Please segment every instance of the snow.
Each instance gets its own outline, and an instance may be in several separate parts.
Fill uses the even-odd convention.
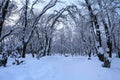
[[[104,54],[104,50],[101,46],[98,50],[99,53]]]
[[[78,57],[74,57],[68,56],[70,57],[59,56],[55,55],[57,56],[52,56],[40,58],[38,61],[36,58],[32,58],[31,56],[27,56],[26,60],[25,58],[25,63],[22,64],[18,66],[16,65],[11,65],[11,62],[8,63],[6,68],[2,67],[0,67],[0,80],[120,80],[119,73],[120,75],[120,59],[116,58],[112,61],[112,63],[111,68],[105,68],[101,67],[101,63],[102,64],[97,58],[98,57],[92,57],[91,60],[88,60],[87,57],[80,56]],[[11,58],[10,61],[12,61]]]

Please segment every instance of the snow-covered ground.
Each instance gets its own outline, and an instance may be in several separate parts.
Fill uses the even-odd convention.
[[[56,56],[44,57],[39,60],[32,58],[29,56],[28,58],[27,56],[25,63],[21,65],[17,66],[15,65],[11,65],[9,61],[9,63],[6,68],[2,67],[0,67],[0,80],[120,80],[120,59],[115,58],[112,62],[111,68],[105,68],[101,67],[101,65],[102,63],[95,57],[92,58],[92,60],[88,60],[87,57],[80,56],[78,57],[72,57]]]

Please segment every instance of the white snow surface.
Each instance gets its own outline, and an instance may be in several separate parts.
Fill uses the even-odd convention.
[[[44,57],[39,60],[36,59],[29,56],[27,56],[26,60],[25,58],[25,63],[18,66],[17,65],[13,65],[11,64],[12,60],[8,63],[6,68],[2,67],[0,67],[0,80],[120,80],[120,59],[116,58],[112,61],[111,68],[105,68],[101,67],[102,63],[96,58],[98,57],[92,57],[91,60],[88,60],[87,57],[80,56],[78,57],[74,57],[54,56]]]

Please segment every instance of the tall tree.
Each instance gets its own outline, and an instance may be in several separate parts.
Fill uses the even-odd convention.
[[[57,0],[51,0],[43,9],[40,14],[36,17],[31,25],[31,29],[32,28],[30,32],[29,33],[28,37],[25,39],[25,37],[23,42],[25,42],[21,45],[23,45],[22,48],[23,52],[22,50],[22,57],[25,58],[25,56],[26,52],[25,54],[27,45],[31,38],[35,28],[42,16],[43,15],[47,12],[46,11],[55,6],[57,2]],[[27,24],[27,14],[28,4],[28,0],[26,0],[25,11],[25,19],[24,17],[25,21],[24,25],[26,28]],[[24,30],[23,29],[23,31],[24,31]]]
[[[0,3],[0,36],[1,38],[1,34],[3,26],[5,20],[6,14],[7,14],[10,1],[11,0],[2,0]]]

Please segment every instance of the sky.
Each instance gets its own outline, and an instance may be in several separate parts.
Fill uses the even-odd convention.
[[[75,2],[76,1],[78,0],[59,0],[57,1],[61,1],[61,3],[57,3],[56,6],[55,6],[47,11],[46,13],[53,13],[55,11],[53,10],[58,10],[58,11],[63,8],[66,7],[66,6],[71,4]],[[34,8],[35,8],[35,12],[40,13],[41,11],[44,7],[44,6],[48,4],[50,0],[42,0],[46,2],[42,3],[38,3]],[[22,9],[20,8],[24,6],[23,5],[22,2],[23,4],[25,0],[12,0],[10,1],[15,1],[19,9]],[[19,17],[16,15],[14,15],[13,18],[17,19]],[[31,0],[29,1],[33,1],[35,0]]]
[[[58,4],[54,7],[57,9],[58,7],[58,9],[66,6],[67,5],[69,5],[75,2],[76,1],[78,0],[58,0],[62,2],[63,3],[56,3]],[[38,3],[37,8],[41,7],[42,8],[51,0],[43,0],[46,2],[42,3]],[[23,0],[14,0],[12,1],[16,1],[19,7],[21,7],[21,2],[25,1]],[[31,0],[29,1],[33,1],[35,0]]]
[[[56,6],[52,8],[52,11],[61,9],[62,8],[63,8],[68,5],[73,4],[78,4],[78,1],[78,0],[57,0],[62,2],[64,3],[57,3],[57,5]],[[46,4],[49,4],[47,3],[51,0],[42,0],[46,2],[42,3],[40,3],[35,7],[37,10],[37,7],[40,12]],[[25,0],[13,0],[11,1],[16,1],[19,7],[21,7],[21,2]],[[116,13],[117,11],[120,16],[120,9],[116,9]],[[48,12],[50,11],[51,13],[51,8]],[[80,0],[79,1],[83,1],[84,0]],[[29,1],[34,1],[32,0],[31,0]]]

